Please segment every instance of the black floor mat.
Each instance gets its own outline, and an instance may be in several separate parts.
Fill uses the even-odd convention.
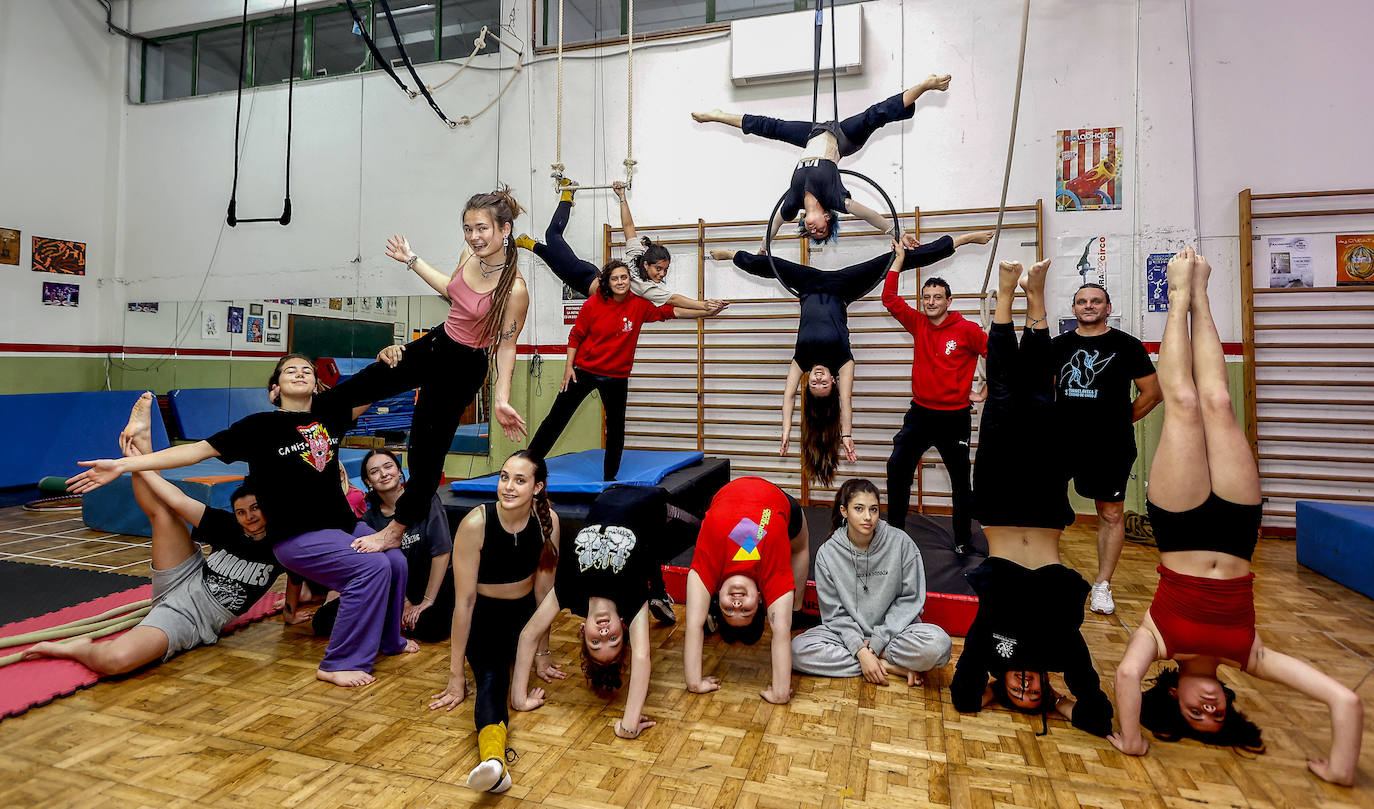
[[[117,574],[0,560],[0,593],[5,594],[0,600],[0,625],[35,617],[148,583],[148,578]]]

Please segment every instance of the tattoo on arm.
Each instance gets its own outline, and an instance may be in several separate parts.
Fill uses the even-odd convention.
[[[516,334],[518,326],[516,321],[512,319],[509,329],[501,333],[499,340],[500,343],[514,338]]]

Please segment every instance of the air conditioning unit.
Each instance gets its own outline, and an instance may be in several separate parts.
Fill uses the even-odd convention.
[[[744,86],[787,81],[812,77],[814,63],[815,11],[805,11],[742,19],[731,22],[731,72],[733,85]],[[863,73],[863,5],[853,4],[834,8],[835,64],[840,75],[851,75]],[[828,74],[831,68],[831,14],[828,8],[823,15],[821,71]]]

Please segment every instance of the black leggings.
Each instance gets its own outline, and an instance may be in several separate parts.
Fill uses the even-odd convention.
[[[777,268],[776,277],[767,256],[738,250],[733,259],[735,265],[750,275],[767,279],[778,277],[802,297],[814,294],[829,294],[848,304],[866,295],[882,280],[892,259],[892,252],[884,253],[866,261],[837,270],[822,270],[774,257],[773,261]]]
[[[625,377],[612,377],[596,375],[583,369],[576,369],[576,378],[569,381],[567,389],[559,393],[549,413],[541,423],[529,445],[529,451],[539,457],[546,457],[584,399],[594,390],[599,392],[604,409],[605,426],[605,451],[603,468],[604,480],[614,480],[620,466],[625,442],[625,419],[629,379]]]
[[[545,242],[535,244],[532,251],[551,268],[557,277],[579,294],[589,295],[591,286],[598,274],[598,268],[591,263],[577,257],[567,243],[563,235],[569,221],[572,202],[565,200],[559,202],[545,232]]]
[[[1066,450],[1056,442],[1054,424],[1055,368],[1048,329],[1024,329],[1018,348],[1015,330],[1011,323],[993,323],[988,333],[987,372],[988,396],[982,408],[978,448],[974,470],[974,516],[984,525],[1062,529],[1075,520],[1058,460]]]
[[[956,545],[966,545],[971,535],[969,510],[971,505],[970,466],[971,408],[952,410],[937,410],[923,407],[913,402],[898,433],[893,437],[893,450],[887,462],[888,520],[890,525],[903,530],[909,509],[911,488],[917,466],[925,452],[933,446],[937,449],[950,477],[952,506],[952,525]]]
[[[442,475],[444,461],[463,412],[481,389],[488,372],[488,352],[461,344],[449,337],[441,325],[406,346],[399,363],[393,368],[382,362],[374,362],[337,386],[334,394],[354,406],[369,403],[419,387],[419,394],[414,413],[409,440],[407,485],[396,506],[394,520],[403,526],[414,525],[427,516]]]
[[[535,597],[533,592],[516,599],[503,599],[477,595],[472,613],[465,655],[474,675],[474,716],[477,729],[508,721],[511,672],[515,660],[520,634],[536,609]]]
[[[742,116],[742,131],[746,134],[784,142],[803,149],[812,137],[822,129],[835,132],[841,158],[849,156],[863,147],[871,135],[886,124],[911,118],[914,114],[914,106],[904,106],[900,93],[877,104],[871,106],[861,113],[837,122],[829,122],[814,126],[809,122],[783,120],[764,116],[746,114]]]

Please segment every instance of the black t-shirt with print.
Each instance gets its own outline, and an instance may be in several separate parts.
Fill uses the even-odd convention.
[[[781,208],[780,213],[785,221],[793,221],[802,210],[805,193],[810,191],[827,211],[837,211],[844,213],[847,209],[847,200],[851,195],[843,186],[837,164],[833,161],[822,158],[809,158],[799,162],[794,170],[789,187]]]
[[[1082,431],[1133,447],[1131,385],[1133,380],[1151,375],[1156,371],[1142,342],[1123,331],[1112,328],[1102,335],[1085,337],[1072,330],[1052,340],[1054,361],[1057,372],[1056,411],[1062,434],[1067,435]]]
[[[268,525],[268,538],[274,543],[313,530],[336,529],[352,532],[358,521],[341,489],[337,452],[340,440],[353,423],[351,408],[330,391],[314,396],[310,412],[275,410],[248,415],[207,439],[223,462],[246,461],[249,465],[248,483],[256,494],[263,515]]]
[[[649,598],[652,567],[657,562],[650,543],[662,540],[666,525],[666,492],[660,487],[612,486],[601,493],[590,508],[582,529],[576,535],[562,535],[555,586],[559,605],[584,618],[589,596],[607,598],[615,602],[621,619],[629,623]]]
[[[235,616],[243,614],[267,592],[284,569],[275,559],[270,542],[265,539],[255,540],[245,535],[235,516],[228,511],[206,507],[203,516],[191,535],[192,540],[211,546],[212,552],[207,559],[202,581],[209,596]]]
[[[425,597],[433,558],[445,554],[451,554],[453,547],[452,535],[450,531],[445,510],[437,494],[432,497],[429,511],[425,518],[407,528],[402,539],[401,550],[407,559],[408,571],[406,598],[413,604],[419,604]],[[392,521],[392,517],[383,515],[375,503],[371,502],[363,520],[374,530],[381,531]]]

